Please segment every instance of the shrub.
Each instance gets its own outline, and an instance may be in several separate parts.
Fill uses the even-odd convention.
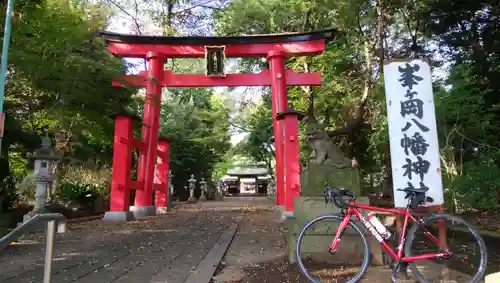
[[[16,180],[14,177],[10,176],[5,178],[0,182],[0,212],[7,212],[11,209],[18,198],[16,191]]]
[[[109,200],[109,188],[111,180],[111,170],[108,168],[93,169],[84,167],[71,167],[60,179],[56,194],[59,199],[66,201],[71,201],[80,202],[85,201],[88,195],[98,196],[105,200]]]
[[[497,173],[500,171],[500,167],[496,165],[494,159],[490,157],[492,156],[482,155],[471,161],[464,163],[464,173],[456,178],[450,185],[450,188],[455,197],[457,203],[458,209],[462,211],[471,210],[478,210],[485,211],[498,209],[498,198],[497,193],[500,189],[500,175]]]
[[[16,189],[17,193],[19,197],[19,201],[24,204],[30,205],[34,205],[35,201],[35,193],[36,189],[35,178],[33,173],[29,173],[17,184]]]

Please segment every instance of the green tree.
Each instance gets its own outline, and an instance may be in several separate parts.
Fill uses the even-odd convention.
[[[32,151],[40,145],[39,136],[47,134],[56,137],[56,149],[66,157],[60,167],[77,161],[81,163],[93,158],[110,161],[113,129],[113,122],[105,115],[123,107],[129,103],[132,92],[130,90],[113,88],[110,83],[113,78],[125,72],[126,67],[122,60],[114,57],[107,52],[103,41],[93,36],[94,31],[104,28],[107,10],[98,6],[90,6],[94,9],[102,11],[100,16],[85,17],[82,8],[69,1],[46,0],[35,2],[17,2],[9,59],[5,104],[6,122],[5,136],[2,145],[2,155],[0,161],[0,180],[10,175],[10,159],[15,157],[13,173],[24,174],[20,168],[27,168],[26,153]]]

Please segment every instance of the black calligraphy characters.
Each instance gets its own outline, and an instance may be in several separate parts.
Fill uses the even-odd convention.
[[[409,149],[415,156],[420,155],[425,155],[429,146],[429,145],[421,134],[417,132],[415,132],[415,133],[412,137],[408,137],[405,133],[404,136],[401,140],[401,146],[404,150],[405,153],[408,157],[409,153]]]
[[[423,132],[428,132],[430,129],[417,121],[417,120],[413,118],[411,119],[418,128]],[[405,126],[406,127],[401,128],[402,132],[406,132],[407,130],[411,128],[412,124],[409,122],[407,122]]]
[[[419,118],[420,119],[422,119],[423,115],[423,101],[419,99],[410,99],[405,101],[401,101],[401,114],[404,118],[406,115],[410,115],[412,114]]]
[[[419,175],[421,181],[423,182],[424,180],[424,175],[428,173],[430,166],[431,165],[429,161],[422,159],[422,157],[421,156],[417,156],[417,161],[413,162],[410,158],[406,158],[406,164],[403,165],[402,168],[405,169],[403,176],[408,176],[409,179],[412,180],[412,173]]]
[[[403,177],[408,178],[408,188],[415,188],[411,181],[416,177],[419,179],[419,184],[421,188],[428,188],[425,184],[425,175],[430,171],[431,163],[424,158],[430,145],[426,140],[425,134],[431,130],[421,121],[425,118],[424,107],[424,101],[419,97],[418,88],[416,88],[423,79],[418,73],[421,67],[417,64],[406,63],[404,67],[397,67],[400,74],[399,83],[406,91],[405,95],[401,95],[400,108],[400,113],[402,118],[407,119],[405,126],[401,130],[403,136],[400,141],[400,145],[406,157],[406,163],[401,166],[403,170]],[[407,131],[414,126],[416,126],[413,133]]]
[[[411,90],[414,88],[412,87],[419,84],[417,83],[423,80],[423,78],[415,75],[415,73],[419,71],[420,67],[419,65],[415,64],[413,66],[408,63],[406,63],[404,68],[400,67],[398,67],[399,72],[401,73],[401,78],[398,80],[401,82],[401,86],[403,87],[407,87]]]

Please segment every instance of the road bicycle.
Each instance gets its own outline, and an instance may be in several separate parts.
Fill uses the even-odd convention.
[[[442,241],[443,236],[450,228],[443,225],[445,219],[466,226],[460,233],[468,233],[468,239],[475,239],[480,251],[476,253],[480,260],[475,272],[466,280],[472,283],[481,282],[485,274],[487,263],[487,250],[484,241],[476,229],[462,218],[444,213],[433,213],[424,217],[415,215],[414,210],[428,203],[432,203],[434,199],[424,196],[428,188],[415,188],[397,189],[406,193],[406,199],[408,199],[408,205],[406,209],[400,209],[384,208],[356,203],[356,195],[348,189],[326,187],[324,191],[325,203],[333,203],[342,210],[339,214],[330,214],[317,217],[306,223],[298,235],[295,245],[295,255],[302,274],[311,282],[316,283],[327,282],[313,276],[305,267],[306,258],[301,255],[301,244],[306,237],[306,232],[312,225],[325,220],[332,220],[339,223],[329,247],[325,247],[325,251],[328,250],[329,256],[335,255],[341,242],[342,237],[348,228],[361,237],[363,255],[359,271],[350,279],[346,279],[347,283],[359,282],[365,274],[370,264],[370,243],[367,239],[366,230],[373,236],[387,254],[392,270],[391,281],[397,282],[397,276],[403,268],[409,267],[414,276],[422,283],[438,282],[440,281],[429,281],[424,277],[425,273],[420,270],[415,262],[442,260],[449,260],[454,254],[447,241]],[[369,211],[402,216],[403,220],[402,229],[399,236],[400,237],[395,249],[391,248],[390,233],[384,225],[372,214],[365,217],[359,210],[365,210]],[[412,247],[412,242],[419,242],[414,238],[419,230],[435,247],[432,251],[417,255]],[[353,215],[367,230],[362,229],[359,224],[352,220]],[[414,225],[408,230],[410,221]],[[466,246],[472,246],[471,242],[467,242]],[[425,224],[434,224],[427,228]],[[393,240],[397,241],[395,235]]]

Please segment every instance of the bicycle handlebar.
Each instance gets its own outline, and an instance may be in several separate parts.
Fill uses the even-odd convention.
[[[351,200],[355,199],[355,193],[351,191],[346,189],[340,188],[325,187],[324,191],[325,203],[329,203],[330,202],[337,206],[337,207],[345,209],[349,206],[349,205],[350,204],[343,200],[343,197],[346,196],[351,198]]]

